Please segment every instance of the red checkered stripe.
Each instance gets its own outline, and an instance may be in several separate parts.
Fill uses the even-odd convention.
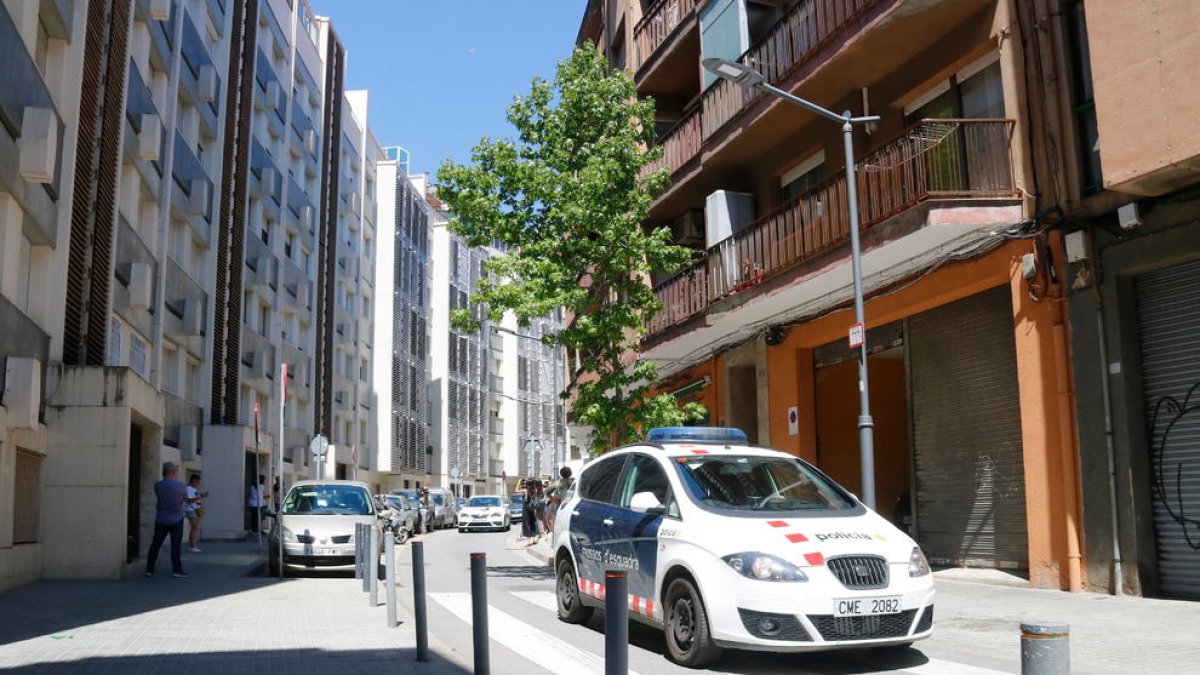
[[[781,520],[766,521],[768,526],[779,531],[790,542],[801,547],[801,553],[808,564],[812,566],[822,566],[825,562],[824,556],[808,538],[801,532],[783,530],[793,530],[794,526],[789,522]]]
[[[653,599],[629,594],[629,608],[631,612],[654,618],[656,605]],[[580,578],[579,583],[579,589],[581,593],[600,600],[604,600],[606,596],[605,585],[597,582]]]

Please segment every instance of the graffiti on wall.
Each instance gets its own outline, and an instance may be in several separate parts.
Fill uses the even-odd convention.
[[[1187,444],[1189,440],[1182,431],[1190,426],[1184,422],[1196,422],[1200,417],[1200,382],[1196,382],[1187,392],[1182,401],[1172,396],[1163,396],[1156,402],[1150,426],[1151,455],[1153,475],[1153,497],[1161,503],[1169,515],[1182,529],[1186,541],[1193,550],[1200,550],[1200,514],[1189,513],[1184,497],[1183,485],[1195,480],[1200,472],[1200,464],[1176,461],[1172,466],[1168,459],[1168,452],[1181,444]]]

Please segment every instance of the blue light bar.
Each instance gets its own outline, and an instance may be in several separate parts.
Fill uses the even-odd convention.
[[[663,427],[651,429],[647,435],[647,442],[694,442],[736,444],[744,445],[748,443],[748,436],[741,430],[736,428],[722,427],[684,427]]]

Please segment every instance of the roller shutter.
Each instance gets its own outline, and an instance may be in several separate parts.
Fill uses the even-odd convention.
[[[1008,287],[999,287],[911,317],[906,332],[909,349],[918,538],[928,557],[937,564],[1017,568],[1028,568],[1028,546],[1021,428],[1011,301]]]
[[[1157,561],[1160,589],[1163,595],[1200,599],[1200,386],[1200,265],[1199,261],[1141,275],[1135,280],[1147,426],[1150,440]]]

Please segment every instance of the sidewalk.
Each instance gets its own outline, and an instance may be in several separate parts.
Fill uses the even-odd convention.
[[[935,572],[936,598],[935,636],[917,646],[943,656],[954,654],[962,662],[985,666],[985,657],[1002,659],[1013,673],[1020,671],[1020,623],[1024,621],[1069,623],[1070,630],[1072,669],[1075,673],[1124,674],[1142,672],[1183,673],[1200,669],[1200,641],[1196,636],[1200,621],[1200,603],[1033,589],[1024,580],[996,570],[948,569]],[[544,537],[536,546],[524,547],[525,542],[513,536],[508,543],[509,547],[523,550],[546,565],[554,555],[548,538]]]
[[[431,663],[416,663],[413,621],[399,605],[400,627],[386,627],[386,606],[370,607],[360,581],[342,575],[280,580],[245,575],[262,565],[256,543],[203,543],[203,553],[185,554],[184,563],[189,579],[171,578],[169,560],[160,559],[157,577],[147,579],[140,574],[121,581],[43,581],[0,595],[0,668],[22,673],[101,673],[160,672],[182,675],[188,673],[409,673],[425,675],[462,675],[465,671],[441,657],[436,640],[431,645]],[[381,589],[378,600],[386,602]]]

